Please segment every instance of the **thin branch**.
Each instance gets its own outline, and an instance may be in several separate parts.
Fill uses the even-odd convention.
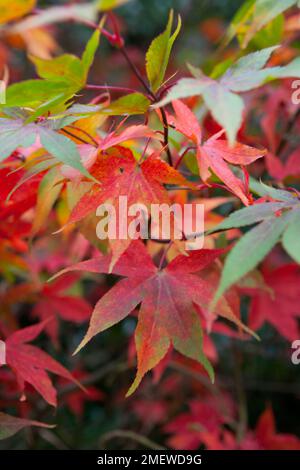
[[[122,92],[137,93],[137,90],[130,88],[118,86],[102,85],[87,84],[85,87],[85,89],[90,90],[98,90],[111,91]]]
[[[102,436],[100,440],[100,445],[104,447],[107,442],[113,439],[118,438],[126,439],[134,441],[142,445],[147,448],[154,450],[167,450],[167,448],[162,446],[159,444],[151,440],[147,437],[130,430],[117,430],[106,433]]]
[[[175,169],[177,169],[181,163],[186,154],[190,151],[196,149],[196,147],[191,146],[187,147],[183,152],[182,155],[180,155],[175,165]]]
[[[126,50],[127,49],[123,46],[119,48],[119,50],[125,59],[130,68],[142,85],[147,93],[151,98],[153,102],[155,102],[157,98],[155,94],[152,91],[136,66],[132,61]]]
[[[89,142],[85,140],[78,136],[77,136],[71,132],[63,128],[63,129],[60,130],[71,137],[76,139],[84,144],[92,145],[94,145]]]
[[[95,147],[98,147],[99,145],[99,144],[95,138],[90,134],[86,131],[85,130],[73,125],[69,125],[68,127],[72,129],[76,130],[82,133],[91,140]]]
[[[166,149],[168,160],[170,166],[173,166],[172,156],[170,151],[169,144],[169,131],[167,117],[164,108],[160,108],[163,123],[164,131],[164,146]]]

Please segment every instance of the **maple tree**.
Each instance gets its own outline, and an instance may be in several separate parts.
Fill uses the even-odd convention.
[[[0,64],[4,94],[0,104],[0,431],[0,439],[9,438],[25,427],[33,425],[36,435],[62,445],[52,422],[48,423],[48,406],[66,408],[84,422],[86,408],[107,407],[107,399],[142,423],[143,437],[131,430],[115,431],[114,437],[131,439],[141,445],[158,448],[149,436],[164,436],[168,448],[186,449],[300,449],[299,438],[290,432],[276,432],[274,413],[267,397],[255,410],[249,426],[247,415],[251,407],[242,378],[247,348],[262,351],[284,348],[284,377],[288,381],[291,344],[299,338],[300,290],[300,205],[299,100],[295,99],[300,77],[298,1],[253,0],[242,5],[228,25],[219,19],[204,20],[194,40],[206,32],[207,58],[191,54],[187,65],[174,61],[187,18],[171,9],[164,30],[151,41],[145,53],[132,47],[122,11],[132,12],[133,0],[100,0],[50,5],[29,0],[0,1]],[[203,206],[204,229],[198,233],[180,229],[180,240],[175,235],[178,219],[174,211],[169,220],[174,232],[144,236],[137,213],[121,213],[120,198],[126,198],[127,206],[149,209],[157,204],[169,208]],[[117,230],[113,237],[98,237],[99,209],[100,205],[111,206],[117,215]],[[85,40],[65,47],[59,28],[84,31]],[[117,236],[127,222],[134,228],[133,237]],[[26,58],[23,70],[14,70],[20,52]],[[202,248],[190,249],[193,239],[204,239]],[[191,231],[197,221],[194,211],[189,216]],[[253,374],[254,358],[249,354],[247,364]],[[100,219],[109,236],[109,219]],[[103,446],[114,435],[103,435]]]

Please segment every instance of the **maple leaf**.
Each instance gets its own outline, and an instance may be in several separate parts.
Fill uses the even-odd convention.
[[[157,139],[157,135],[147,126],[143,125],[133,125],[118,133],[118,129],[108,133],[105,137],[101,139],[96,135],[95,140],[98,143],[97,147],[89,144],[79,145],[78,148],[84,168],[91,169],[95,163],[98,155],[101,150],[103,152],[109,149],[127,141],[148,137]],[[66,178],[78,180],[82,175],[79,171],[67,165],[63,165],[62,169],[62,173]]]
[[[5,439],[15,434],[22,429],[26,427],[33,426],[41,427],[50,429],[56,426],[31,420],[14,417],[0,411],[0,440]]]
[[[74,382],[79,386],[80,385],[67,369],[66,369],[49,355],[40,349],[27,343],[35,339],[45,328],[46,322],[42,322],[33,326],[28,327],[19,330],[10,335],[5,342],[5,360],[0,365],[6,364],[12,369],[16,376],[20,390],[24,393],[24,388],[26,383],[30,384],[44,399],[46,402],[55,407],[57,406],[57,402],[56,391],[46,371],[48,371]]]
[[[21,118],[0,118],[0,143],[2,148],[0,162],[10,156],[14,151],[20,147],[26,148],[31,147],[38,142],[41,148],[43,147],[60,162],[64,163],[69,165],[83,174],[88,178],[91,177],[81,162],[79,153],[76,144],[71,140],[57,131],[64,127],[65,123],[60,120],[51,120],[45,119],[38,123],[26,123],[26,115]]]
[[[296,262],[300,263],[299,235],[298,237],[300,222],[300,202],[297,193],[276,189],[260,183],[255,185],[256,191],[264,198],[268,198],[272,202],[264,202],[265,199],[259,200],[253,205],[234,212],[220,224],[208,233],[212,233],[233,228],[242,227],[257,224],[243,236],[238,241],[232,249],[226,259],[220,283],[215,298],[217,299],[227,289],[257,266],[279,241],[281,240],[286,251]]]
[[[200,175],[205,183],[211,175],[211,171],[217,175],[233,193],[239,197],[246,206],[251,200],[247,186],[239,179],[235,175],[228,165],[228,163],[232,164],[245,166],[253,162],[262,157],[266,154],[266,150],[261,150],[238,143],[230,147],[226,140],[219,140],[224,131],[221,131],[214,135],[202,144],[201,129],[198,120],[194,114],[181,100],[176,100],[172,102],[176,117],[169,116],[168,119],[169,124],[174,126],[177,130],[195,143],[197,147],[197,158]]]
[[[31,224],[23,218],[24,214],[36,204],[36,191],[39,181],[39,177],[35,178],[29,182],[25,183],[23,189],[15,191],[12,197],[8,201],[7,199],[11,191],[18,183],[23,176],[23,172],[20,168],[18,172],[13,172],[8,168],[2,168],[0,171],[0,179],[1,183],[0,190],[0,241],[4,241],[16,250],[23,252],[27,250],[27,245],[23,238],[30,233]]]
[[[277,433],[276,430],[274,414],[272,408],[269,406],[261,415],[256,426],[255,433],[256,438],[259,444],[260,448],[267,450],[300,450],[300,439],[294,435],[290,434]]]
[[[88,320],[92,312],[92,309],[89,303],[82,298],[64,294],[63,291],[72,286],[78,279],[78,277],[71,274],[62,279],[58,279],[52,285],[46,284],[44,285],[39,293],[38,300],[35,304],[31,314],[34,316],[40,318],[40,320],[46,320],[49,316],[53,316],[51,322],[46,323],[45,330],[56,345],[58,342],[58,328],[59,326],[57,316],[59,316],[64,320],[73,322],[79,324]]]
[[[140,163],[136,161],[130,149],[118,146],[112,149],[109,154],[101,154],[91,171],[94,176],[99,179],[101,185],[95,184],[81,199],[72,211],[69,221],[72,223],[80,220],[94,210],[101,204],[107,201],[113,202],[117,200],[123,195],[128,197],[128,206],[138,202],[146,204],[168,202],[168,195],[162,184],[176,184],[191,185],[181,174],[158,157],[155,153]]]
[[[137,352],[137,375],[127,395],[133,393],[146,373],[157,365],[167,353],[171,345],[182,354],[199,361],[213,379],[213,370],[202,349],[203,338],[200,320],[194,308],[193,303],[207,310],[212,298],[214,287],[209,281],[197,275],[199,271],[210,265],[224,250],[202,250],[194,251],[187,257],[182,255],[178,256],[161,271],[154,264],[142,242],[138,240],[132,242],[127,251],[122,255],[114,266],[112,273],[126,277],[121,280],[107,293],[99,300],[94,309],[87,334],[75,352],[77,352],[90,341],[92,337],[117,323],[126,317],[141,303],[138,321],[135,336]],[[60,274],[75,270],[108,273],[111,262],[111,255],[84,261],[64,270]],[[225,298],[221,298],[216,310],[218,314],[234,322],[241,328],[248,330],[240,321]]]
[[[243,114],[245,107],[244,101],[239,93],[248,91],[259,87],[265,82],[273,79],[293,77],[299,77],[299,57],[284,66],[270,67],[264,68],[271,55],[278,46],[272,46],[244,56],[238,59],[233,65],[225,67],[225,72],[217,81],[214,77],[214,72],[211,77],[206,76],[201,70],[191,66],[189,67],[192,74],[195,78],[182,78],[169,90],[167,95],[152,107],[159,108],[175,100],[188,97],[202,95],[205,104],[211,113],[213,117],[226,131],[227,136],[230,146],[234,144],[237,133],[242,124]]]
[[[281,137],[278,132],[278,126],[282,119],[292,119],[292,114],[290,104],[291,97],[290,92],[290,86],[282,86],[274,90],[274,86],[266,87],[267,94],[267,98],[264,104],[264,113],[260,122],[263,132],[268,144],[268,148],[272,154],[276,154],[276,150],[280,144]],[[267,165],[269,156],[265,161]]]
[[[199,401],[193,399],[189,404],[189,411],[181,414],[174,419],[163,428],[165,432],[172,435],[167,442],[171,448],[180,449],[194,450],[198,448],[200,444],[206,444],[206,442],[211,440],[213,435],[215,440],[220,437],[223,424],[230,423],[233,419],[233,412],[234,406],[227,396],[222,396],[221,400],[213,397]],[[226,410],[226,415],[224,415],[224,407]]]
[[[298,287],[300,283],[300,269],[299,265],[293,264],[287,264],[272,270],[263,269],[262,273],[265,284],[267,288],[261,289],[257,285],[257,288],[246,290],[252,298],[249,313],[249,327],[254,330],[259,329],[263,324],[266,321],[273,325],[280,334],[288,340],[292,341],[299,337],[299,330],[297,322],[297,316],[300,316],[299,302],[300,298]]]
[[[290,154],[288,158],[284,163],[276,156],[270,153],[266,159],[266,166],[269,174],[274,178],[279,181],[281,181],[290,176],[296,177],[300,177],[300,152],[298,147]]]
[[[118,129],[107,134],[104,138],[100,140],[99,145],[99,149],[103,151],[116,146],[124,142],[131,140],[148,137],[149,138],[157,139],[157,134],[153,131],[146,125],[133,125],[128,127],[120,133],[117,132]]]
[[[101,184],[95,184],[86,192],[73,209],[68,222],[71,223],[79,221],[97,208],[101,204],[108,203],[112,204],[116,209],[117,215],[119,210],[119,201],[121,196],[126,196],[127,207],[137,204],[143,204],[149,209],[152,204],[170,203],[168,193],[162,184],[176,184],[190,187],[194,187],[191,183],[186,180],[180,173],[161,159],[154,153],[141,162],[137,162],[130,149],[118,146],[113,148],[105,154],[101,154],[94,166],[90,169],[91,173]],[[128,236],[128,239],[110,240],[113,253],[112,266],[129,245],[131,241]],[[120,211],[118,219],[120,225],[124,222],[125,226],[127,221],[127,214]]]

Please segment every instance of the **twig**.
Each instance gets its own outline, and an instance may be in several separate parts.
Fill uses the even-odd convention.
[[[187,147],[183,152],[182,155],[180,155],[174,167],[176,168],[174,169],[177,169],[181,163],[186,154],[190,151],[196,149],[196,147],[190,146],[191,147]]]
[[[123,438],[131,440],[136,442],[142,445],[147,448],[154,450],[167,450],[167,448],[162,446],[159,444],[151,440],[147,437],[136,433],[136,432],[128,430],[117,430],[106,433],[102,436],[100,440],[100,447],[104,446],[108,441],[117,438]]]
[[[75,135],[71,132],[65,129],[61,129],[62,132],[63,130],[63,132],[71,137],[75,138],[76,139],[84,144],[92,145],[94,145],[89,142],[88,142],[80,137]]]
[[[170,151],[169,144],[169,131],[167,117],[164,109],[161,107],[160,109],[162,117],[163,124],[164,130],[164,146],[166,149],[168,160],[170,166],[173,166],[172,156]]]
[[[78,131],[83,133],[84,135],[90,139],[92,143],[91,145],[95,144],[93,145],[98,148],[99,144],[95,138],[86,131],[85,130],[73,125],[69,125],[70,128]]]
[[[90,90],[98,90],[111,91],[122,92],[137,93],[137,90],[131,88],[116,86],[105,85],[101,85],[87,84],[85,87],[85,89]]]
[[[151,98],[154,103],[157,99],[156,95],[154,94],[143,77],[138,69],[132,61],[126,50],[125,46],[123,46],[119,48],[119,50],[125,59],[130,68],[142,85],[147,93]]]

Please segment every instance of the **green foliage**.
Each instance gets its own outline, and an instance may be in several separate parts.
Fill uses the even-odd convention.
[[[35,80],[28,80],[11,85],[7,90],[5,107],[16,107],[16,106],[33,108],[36,111],[29,117],[28,122],[32,122],[38,117],[49,111],[60,111],[65,109],[66,103],[73,98],[75,94],[85,86],[89,70],[93,62],[96,51],[99,45],[100,37],[100,31],[96,30],[91,37],[86,46],[82,59],[70,54],[64,54],[56,58],[46,60],[36,57],[30,57],[36,68],[38,74],[41,79]],[[104,20],[102,20],[100,27],[104,25]]]
[[[300,207],[299,199],[286,191],[279,191],[262,185],[262,192],[271,196],[279,201],[259,204],[244,208],[234,212],[211,232],[247,226],[261,222],[240,238],[234,246],[227,257],[216,296],[216,300],[231,286],[257,266],[265,257],[282,237],[282,242],[283,246],[291,257],[298,263],[300,258],[299,241]]]
[[[295,211],[290,220],[290,222],[283,235],[282,240],[283,247],[293,260],[300,264],[300,209],[297,210],[299,211]]]
[[[164,32],[154,39],[149,48],[146,57],[146,69],[148,78],[151,88],[154,93],[158,90],[163,83],[168,64],[171,51],[174,43],[181,29],[181,19],[179,15],[176,29],[172,35],[171,34],[173,23],[173,19],[174,13],[171,9],[167,26]]]
[[[285,66],[269,67],[264,67],[276,47],[274,46],[244,56],[239,59],[230,67],[226,69],[225,73],[221,76],[219,80],[215,80],[203,74],[201,70],[190,66],[190,70],[195,78],[184,78],[180,80],[171,89],[165,97],[153,107],[160,107],[180,98],[185,98],[198,95],[202,97],[204,102],[217,122],[226,130],[227,138],[232,145],[235,142],[236,136],[242,122],[242,118],[245,107],[243,100],[239,93],[252,90],[260,86],[266,82],[280,78],[295,77],[300,77],[300,58],[295,59]]]
[[[243,4],[234,17],[228,30],[227,39],[230,40],[236,35],[237,35],[242,48],[246,48],[249,43],[254,37],[256,33],[290,7],[297,4],[297,0],[249,0]],[[275,28],[274,33],[276,35],[276,29],[279,25],[275,22],[273,26]]]
[[[144,95],[140,93],[132,93],[118,99],[112,102],[106,107],[105,107],[99,111],[101,114],[114,115],[135,115],[142,114],[146,113],[151,103],[149,99]]]
[[[50,121],[44,121],[40,124],[30,123],[26,124],[22,119],[12,119],[0,118],[0,144],[2,149],[1,156],[1,161],[6,158],[19,147],[26,148],[32,146],[35,142],[37,137],[39,136],[42,146],[59,161],[72,167],[78,170],[84,175],[91,179],[91,176],[81,163],[79,153],[76,144],[64,135],[60,134],[50,127],[54,124]]]
[[[271,250],[279,240],[286,227],[289,218],[285,215],[280,218],[275,217],[264,221],[243,236],[234,246],[227,257],[222,274],[220,284],[216,293],[215,300],[219,299],[222,294],[231,286],[257,266]]]

